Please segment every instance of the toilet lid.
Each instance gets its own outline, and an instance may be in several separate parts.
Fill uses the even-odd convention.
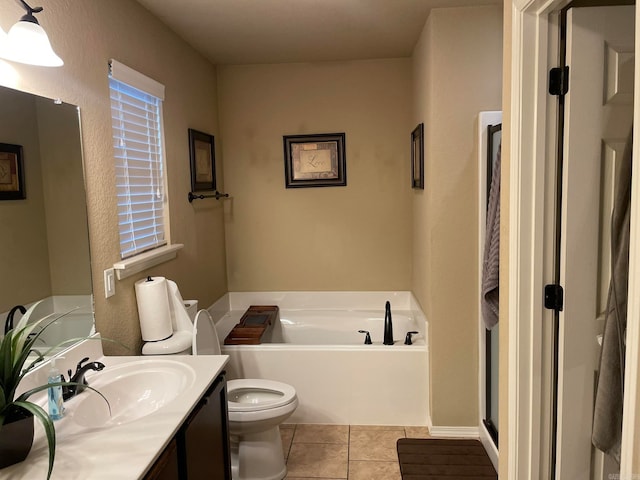
[[[227,381],[227,389],[228,405],[229,411],[246,412],[278,407],[286,405],[292,402],[297,398],[295,389],[290,385],[284,383],[271,380],[259,379],[236,379]]]
[[[208,311],[204,309],[197,312],[193,325],[193,332],[192,351],[193,355],[221,355],[219,340],[214,323]]]

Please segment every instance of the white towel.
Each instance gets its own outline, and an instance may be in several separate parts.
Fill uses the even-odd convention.
[[[498,323],[499,315],[499,261],[500,239],[500,179],[501,149],[500,145],[492,170],[492,174],[487,209],[486,233],[483,260],[482,289],[481,307],[483,320],[487,329],[491,329]]]

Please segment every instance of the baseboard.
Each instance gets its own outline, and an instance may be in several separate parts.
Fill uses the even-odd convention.
[[[430,426],[429,429],[430,436],[435,437],[460,438],[479,438],[479,429],[477,426],[473,427],[466,427],[444,426]]]
[[[499,453],[497,448],[486,428],[483,424],[479,426],[480,439],[496,471],[499,469],[498,464]]]

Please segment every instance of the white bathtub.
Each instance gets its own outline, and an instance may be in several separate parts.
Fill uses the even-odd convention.
[[[288,422],[299,423],[381,425],[427,425],[429,414],[429,378],[427,322],[411,292],[260,292],[256,293],[228,293],[209,310],[216,320],[216,328],[222,341],[250,305],[279,305],[281,324],[275,328],[273,343],[242,346],[223,346],[223,353],[230,356],[229,378],[265,378],[284,382],[296,387],[300,405]],[[384,314],[384,306],[387,299],[391,302],[395,345],[391,346],[382,345]],[[403,345],[407,331],[418,331],[412,345]],[[373,345],[364,345],[364,335],[357,330],[370,330]]]

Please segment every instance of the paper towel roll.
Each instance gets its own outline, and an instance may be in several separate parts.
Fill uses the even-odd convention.
[[[169,304],[171,311],[172,326],[174,331],[187,331],[191,332],[193,329],[193,325],[185,306],[184,301],[176,283],[171,280],[167,280],[167,287],[169,299]]]
[[[170,337],[173,333],[169,298],[166,279],[163,277],[150,277],[135,283],[135,288],[142,338],[145,341],[159,341]]]

